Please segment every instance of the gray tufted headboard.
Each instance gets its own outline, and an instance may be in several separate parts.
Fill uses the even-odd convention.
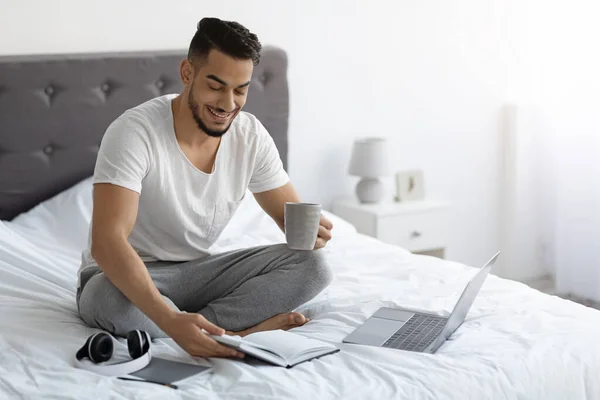
[[[85,54],[0,57],[0,220],[8,220],[92,174],[99,144],[107,126],[125,110],[159,95],[180,92],[179,65],[186,51],[103,54]],[[287,76],[287,55],[282,49],[265,46],[260,64],[255,68],[245,110],[254,114],[262,122],[273,137],[287,169],[287,135],[289,102]]]

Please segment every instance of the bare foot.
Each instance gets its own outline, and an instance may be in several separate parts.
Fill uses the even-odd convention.
[[[303,325],[310,320],[300,313],[296,312],[291,312],[289,313],[284,313],[276,315],[254,326],[242,331],[236,332],[227,331],[227,335],[232,335],[245,336],[256,332],[281,329],[286,330]]]

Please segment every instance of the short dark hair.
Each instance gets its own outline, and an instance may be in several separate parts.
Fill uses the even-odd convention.
[[[234,21],[224,21],[217,18],[208,17],[200,20],[197,25],[197,30],[191,41],[188,52],[188,59],[191,61],[198,59],[202,60],[207,58],[210,50],[215,49],[236,59],[251,59],[254,65],[258,65],[260,60],[261,44],[256,34],[252,33],[246,28],[240,24]]]

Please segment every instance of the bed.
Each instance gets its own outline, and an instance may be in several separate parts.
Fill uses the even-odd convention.
[[[210,372],[180,382],[177,390],[150,384],[122,381],[73,368],[73,355],[88,336],[97,331],[84,325],[78,316],[75,303],[76,275],[91,215],[91,175],[98,145],[107,124],[124,110],[154,96],[180,90],[177,68],[184,51],[154,53],[84,54],[0,58],[0,398],[135,399],[306,399],[489,399],[600,399],[600,311],[533,290],[523,284],[489,275],[463,326],[433,355],[345,344],[341,340],[381,306],[404,306],[448,316],[466,283],[476,271],[474,266],[411,253],[360,234],[349,223],[325,210],[325,214],[334,221],[334,238],[323,251],[334,272],[334,281],[325,291],[298,309],[312,320],[293,331],[335,344],[342,351],[285,370],[255,361],[192,358],[169,339],[154,340],[153,355],[213,367]],[[287,130],[288,108],[287,58],[282,48],[266,47],[252,84],[247,111],[254,112],[272,134],[287,168],[288,140]],[[249,195],[212,249],[216,252],[284,241],[284,236]],[[116,351],[121,358],[126,351],[122,339]]]

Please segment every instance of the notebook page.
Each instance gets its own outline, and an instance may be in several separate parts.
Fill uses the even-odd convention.
[[[285,359],[274,350],[258,344],[253,343],[251,344],[243,339],[239,336],[231,336],[226,334],[224,335],[211,335],[209,336],[218,342],[237,349],[243,352],[254,356],[265,361],[270,362],[277,365],[286,366],[287,362]]]
[[[245,337],[244,341],[257,344],[274,350],[285,357],[289,361],[293,360],[304,353],[311,352],[318,349],[335,349],[335,347],[327,343],[290,332],[281,330],[267,331],[254,333]]]

